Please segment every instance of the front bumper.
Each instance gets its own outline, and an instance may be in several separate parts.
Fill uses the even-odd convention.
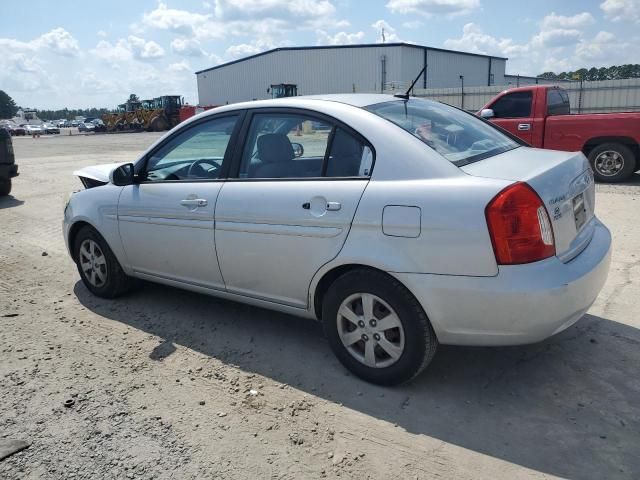
[[[474,277],[420,274],[393,274],[409,288],[419,301],[430,319],[440,343],[444,344],[478,346],[500,346],[524,344],[538,342],[567,328],[581,318],[595,300],[606,280],[610,264],[611,248],[611,236],[609,230],[595,218],[595,232],[589,244],[577,257],[565,264],[556,257],[525,265],[501,266],[496,277]]]

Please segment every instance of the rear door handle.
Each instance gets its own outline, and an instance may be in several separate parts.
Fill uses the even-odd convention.
[[[327,210],[332,211],[337,211],[341,209],[341,203],[337,202],[327,202]]]
[[[180,201],[181,205],[186,206],[194,206],[198,207],[203,206],[207,206],[209,202],[205,199],[185,199]]]
[[[517,127],[519,131],[529,131],[531,128],[531,124],[527,123],[519,123]]]

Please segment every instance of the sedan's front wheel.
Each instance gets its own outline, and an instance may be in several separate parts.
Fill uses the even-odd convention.
[[[429,364],[435,353],[438,344],[436,336],[424,311],[416,299],[402,284],[392,277],[378,271],[363,269],[349,272],[339,278],[332,284],[324,298],[322,316],[325,332],[334,352],[343,365],[355,374],[370,382],[385,385],[393,385],[408,381],[415,377]]]
[[[117,259],[106,242],[96,230],[88,226],[83,226],[77,235],[74,244],[74,255],[79,273],[84,284],[95,295],[105,298],[114,298],[128,291],[131,285],[131,279],[123,271]]]

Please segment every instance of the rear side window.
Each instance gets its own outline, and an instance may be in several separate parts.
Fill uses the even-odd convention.
[[[547,91],[547,115],[551,116],[554,115],[566,115],[570,114],[570,104],[568,95],[565,90],[555,89],[551,89]]]
[[[532,95],[532,91],[527,91],[523,92],[515,92],[507,94],[499,98],[491,107],[494,112],[495,118],[519,118],[528,117],[531,115]]]

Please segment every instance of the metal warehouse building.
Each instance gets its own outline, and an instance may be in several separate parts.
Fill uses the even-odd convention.
[[[278,48],[204,70],[196,72],[200,105],[218,105],[250,100],[271,98],[270,85],[289,84],[297,86],[297,95],[357,92],[380,92],[385,89],[408,87],[425,65],[426,73],[417,81],[416,88],[439,88],[469,86],[504,85],[506,58],[441,49],[405,43],[333,46],[295,47]]]

